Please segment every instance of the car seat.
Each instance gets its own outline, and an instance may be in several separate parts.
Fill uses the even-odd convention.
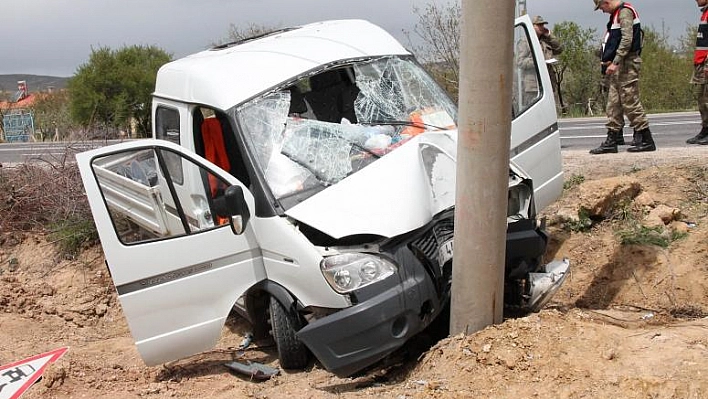
[[[204,152],[205,158],[226,171],[230,171],[231,167],[224,142],[223,133],[219,120],[214,117],[204,119],[201,126],[201,130],[204,147]],[[215,197],[220,189],[224,189],[223,183],[212,174],[209,174],[208,178],[212,198]]]
[[[349,79],[344,70],[330,70],[311,77],[310,82],[311,91],[305,94],[305,98],[310,105],[318,120],[334,123],[340,123],[343,117],[348,119],[351,123],[356,123],[353,105],[359,90]]]

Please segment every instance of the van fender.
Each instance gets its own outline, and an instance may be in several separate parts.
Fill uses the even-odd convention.
[[[253,328],[254,340],[265,339],[270,337],[268,329],[269,329],[268,322],[267,311],[269,304],[269,297],[273,297],[293,314],[297,312],[297,299],[285,288],[281,285],[270,280],[262,280],[250,288],[244,299],[245,307],[248,313],[248,319],[252,322]]]

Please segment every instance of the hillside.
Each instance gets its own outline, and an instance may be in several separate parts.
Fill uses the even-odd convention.
[[[553,239],[548,257],[569,257],[572,267],[571,275],[551,303],[539,313],[507,321],[471,335],[446,338],[421,354],[412,346],[357,378],[336,378],[315,362],[304,372],[287,372],[263,383],[229,373],[224,364],[234,360],[278,366],[276,348],[252,346],[244,350],[238,348],[250,326],[237,316],[229,319],[217,349],[158,367],[146,367],[140,360],[104,264],[100,247],[88,248],[75,260],[59,256],[50,237],[41,233],[0,233],[0,365],[67,345],[70,349],[23,398],[88,398],[275,398],[306,399],[353,398],[567,398],[679,399],[708,398],[708,171],[708,146],[632,154],[627,153],[591,156],[585,151],[563,152],[567,186],[562,198],[545,211]],[[584,227],[566,225],[555,216],[576,212],[589,195],[610,190],[620,177],[638,185],[640,194],[622,203],[616,214]],[[681,226],[680,234],[670,234],[666,247],[646,242],[623,243],[621,232],[630,222],[639,220],[661,206],[675,209],[673,226]],[[0,203],[10,203],[10,195],[0,192]]]
[[[30,93],[36,92],[45,91],[51,86],[56,90],[66,88],[69,77],[62,77],[26,74],[7,74],[5,75],[0,75],[0,92],[6,92],[15,93],[17,90],[17,82],[22,80],[26,81]]]

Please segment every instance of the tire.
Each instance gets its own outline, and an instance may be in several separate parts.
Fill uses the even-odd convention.
[[[280,366],[284,369],[303,369],[309,364],[309,351],[305,345],[297,338],[295,334],[304,324],[297,314],[294,315],[287,311],[282,304],[271,296],[269,308],[270,313],[271,333],[275,341],[279,356]]]

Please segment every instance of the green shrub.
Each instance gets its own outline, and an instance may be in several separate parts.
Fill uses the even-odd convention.
[[[569,178],[564,181],[564,185],[563,186],[564,190],[567,190],[581,184],[585,181],[585,177],[583,175],[573,174],[569,177]]]
[[[622,245],[655,245],[666,249],[672,242],[677,240],[686,236],[686,234],[673,231],[668,234],[662,226],[654,227],[648,227],[640,225],[635,225],[627,229],[617,231],[616,233]]]
[[[74,257],[79,254],[84,247],[89,246],[98,242],[98,234],[92,219],[74,219],[55,222],[49,228],[50,238],[57,246],[62,255],[70,257]]]
[[[592,220],[589,216],[588,210],[584,208],[580,208],[578,212],[578,220],[568,221],[567,225],[570,230],[574,232],[586,232],[590,230],[593,224]]]

